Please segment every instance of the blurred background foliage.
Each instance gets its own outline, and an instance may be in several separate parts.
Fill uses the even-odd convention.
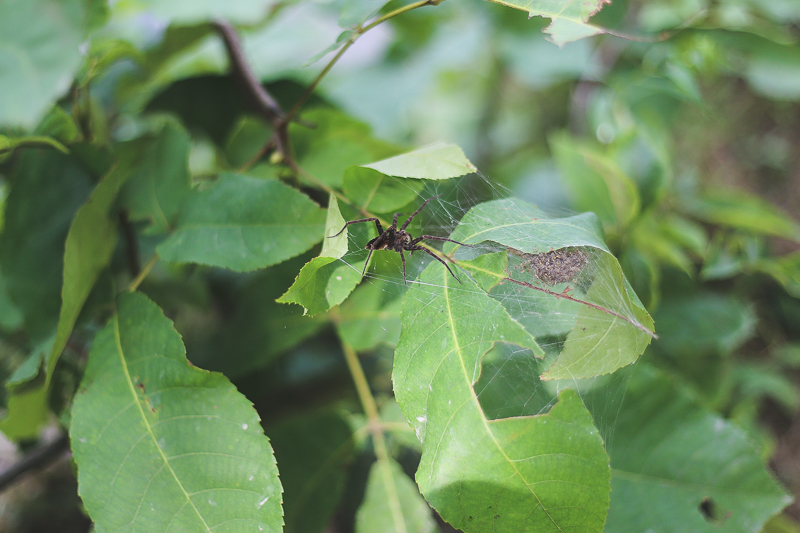
[[[612,33],[556,46],[541,32],[549,21],[487,2],[452,0],[397,17],[361,37],[323,81],[300,116],[317,126],[291,125],[297,163],[328,186],[341,188],[343,169],[442,139],[460,145],[486,178],[463,183],[450,194],[465,206],[498,196],[516,195],[552,212],[593,211],[600,217],[609,244],[654,320],[659,337],[643,357],[687,384],[698,401],[747,429],[778,477],[795,495],[800,494],[800,152],[800,3],[793,0],[613,0],[592,21]],[[0,246],[0,360],[3,377],[32,371],[21,363],[50,336],[58,316],[62,258],[51,244],[63,241],[70,219],[114,158],[128,158],[140,165],[133,179],[150,179],[147,164],[164,180],[201,182],[220,172],[250,166],[253,175],[283,173],[258,156],[272,128],[249,111],[230,73],[224,46],[208,21],[221,16],[240,26],[247,61],[286,110],[332,56],[306,64],[335,41],[348,12],[365,4],[346,0],[204,2],[141,0],[56,2],[33,0],[0,3],[0,34],[25,44],[49,34],[56,44],[34,52],[25,68],[0,61],[0,196],[6,230]],[[356,466],[332,480],[327,511],[344,530],[352,527],[369,465],[362,443],[351,440],[342,413],[319,406],[356,404],[332,325],[361,353],[375,391],[382,395],[390,418],[391,354],[398,335],[401,286],[377,282],[360,286],[346,303],[326,314],[304,317],[300,307],[276,304],[310,254],[249,275],[189,266],[158,265],[141,287],[175,320],[193,363],[226,373],[256,405],[269,430],[287,492],[291,489],[292,469],[308,468],[291,449],[292,436],[322,431],[341,436],[334,450],[303,450],[307,457],[327,457]],[[1,500],[4,529],[41,532],[41,502],[58,502],[77,531],[86,531],[73,493],[46,477],[29,480]],[[55,403],[71,398],[96,321],[88,320],[76,331],[59,366]],[[150,257],[173,212],[154,222],[148,199],[122,195],[132,222],[143,231],[141,258]],[[14,199],[25,183],[38,189],[37,178],[51,184],[32,212]],[[799,531],[800,509],[795,503],[765,531]],[[287,531],[319,530],[312,517],[287,508]],[[13,147],[45,144],[70,147],[71,157],[50,149],[44,158]],[[398,437],[390,443],[407,455],[404,466],[413,473],[415,440]],[[110,277],[96,286],[88,304],[102,307],[113,287]],[[378,271],[398,272],[396,257],[375,257]],[[60,184],[51,177],[66,167],[72,175]],[[117,270],[125,270],[125,250],[116,251]],[[68,469],[55,470],[53,479],[69,478]],[[317,189],[306,188],[313,199],[326,201]],[[303,188],[314,184],[302,175],[295,177]],[[395,0],[383,7],[384,13],[403,4]],[[347,495],[337,507],[335,493]],[[344,208],[345,220],[358,217]]]

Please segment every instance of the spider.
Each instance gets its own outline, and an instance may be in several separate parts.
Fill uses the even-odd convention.
[[[441,196],[437,195],[426,200],[414,213],[413,212],[398,230],[397,225],[399,213],[394,213],[392,225],[384,231],[378,218],[373,217],[349,221],[345,225],[337,234],[327,237],[331,238],[340,235],[348,225],[363,222],[375,222],[379,235],[366,244],[365,249],[369,251],[362,276],[363,277],[372,254],[376,250],[392,250],[399,252],[402,260],[404,282],[407,286],[406,273],[406,263],[403,251],[408,251],[412,253],[416,251],[422,251],[430,255],[445,266],[452,276],[458,281],[462,283],[455,275],[446,262],[428,249],[416,244],[426,239],[452,242],[464,246],[472,246],[448,238],[426,235],[414,238],[405,230],[414,217],[432,200]]]

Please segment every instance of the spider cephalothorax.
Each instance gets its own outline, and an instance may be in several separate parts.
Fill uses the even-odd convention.
[[[415,238],[405,230],[414,217],[432,200],[439,197],[439,195],[427,199],[414,213],[413,212],[398,230],[397,225],[399,213],[394,213],[392,225],[384,231],[378,218],[373,217],[349,221],[344,226],[337,234],[327,237],[331,238],[340,235],[348,225],[363,222],[374,222],[379,235],[366,244],[365,249],[369,251],[362,276],[365,272],[372,254],[376,250],[392,250],[400,253],[403,267],[404,284],[407,284],[406,277],[406,263],[403,251],[408,251],[412,254],[416,251],[422,251],[430,255],[445,266],[452,276],[461,283],[445,261],[428,249],[417,244],[425,239],[452,242],[464,246],[471,246],[460,242],[442,237],[425,235]]]

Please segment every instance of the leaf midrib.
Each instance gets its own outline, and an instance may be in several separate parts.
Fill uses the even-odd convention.
[[[489,425],[473,387],[465,365],[457,335],[455,322],[453,318],[449,295],[449,279],[444,269],[441,268],[444,280],[443,284],[445,301],[447,307],[448,317],[457,355],[463,372],[465,382],[469,388],[471,399],[477,407],[486,432],[504,458],[507,464],[511,466],[516,474],[525,484],[529,491],[537,501],[547,517],[559,531],[563,531],[550,514],[536,493],[526,481],[525,483],[525,478],[503,449],[501,445],[496,439]]]
[[[155,447],[167,468],[183,494],[186,500],[195,512],[202,523],[206,531],[210,533],[212,531],[195,505],[167,459],[157,440],[147,419],[141,404],[138,400],[138,396],[131,378],[121,343],[121,338],[119,326],[119,319],[116,315],[113,320],[114,328],[114,336],[117,349],[125,379],[129,391],[137,408],[147,432],[151,438]],[[134,522],[138,514],[138,508],[133,520]],[[146,496],[143,493],[142,498]]]

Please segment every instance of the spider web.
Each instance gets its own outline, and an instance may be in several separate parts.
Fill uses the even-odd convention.
[[[633,367],[628,365],[610,374],[596,377],[544,380],[540,378],[563,352],[570,332],[576,325],[576,316],[586,310],[587,292],[615,293],[620,291],[608,278],[598,274],[606,266],[602,260],[607,253],[585,246],[572,246],[553,249],[544,242],[534,251],[533,246],[522,250],[490,242],[482,242],[471,248],[459,247],[453,256],[459,262],[490,254],[505,254],[508,262],[504,275],[529,286],[504,281],[492,287],[488,294],[497,301],[533,336],[544,351],[544,358],[535,357],[531,350],[504,343],[497,344],[483,357],[481,370],[474,387],[487,418],[494,419],[547,413],[556,402],[559,392],[566,388],[576,390],[592,413],[608,448],[613,442],[613,429]],[[427,182],[415,201],[399,209],[398,228],[427,199],[438,195],[412,220],[407,229],[413,238],[423,235],[450,237],[470,209],[483,202],[513,198],[513,193],[479,172],[451,180]],[[417,279],[423,270],[436,261],[426,254],[405,252],[408,287],[404,286],[401,259],[394,250],[376,250],[373,254],[363,282],[408,297],[415,297],[407,288],[426,289]],[[368,252],[363,248],[369,240],[378,236],[373,222],[348,226],[349,251],[340,260],[360,271]],[[607,313],[597,312],[581,318],[583,326],[595,324],[599,334],[615,317]],[[458,264],[449,263],[458,280],[474,279],[473,273]],[[548,215],[554,218],[565,218],[576,214],[562,208],[549,210]],[[448,286],[449,290],[475,290],[475,284],[453,284]],[[343,213],[346,220],[364,218],[354,210],[348,211],[345,206]],[[390,225],[393,213],[379,214],[385,229]],[[422,243],[441,251],[444,243],[431,240]],[[493,225],[497,221],[478,217],[478,224]],[[441,286],[429,285],[431,292]],[[566,293],[571,299],[557,296]],[[410,187],[418,185],[410,180]]]

